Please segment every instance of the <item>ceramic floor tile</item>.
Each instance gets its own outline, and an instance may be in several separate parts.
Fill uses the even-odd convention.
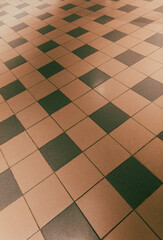
[[[112,77],[113,76],[117,74],[126,68],[126,65],[114,59],[111,59],[111,60],[105,63],[98,67],[98,68],[106,73]]]
[[[0,221],[1,225],[0,234],[4,239],[13,240],[13,239],[17,240],[21,239],[22,240],[26,240],[38,230],[38,228],[32,215],[23,197],[13,203],[8,207],[2,211],[1,210],[0,217]]]
[[[53,174],[34,188],[27,193],[25,195],[26,200],[30,207],[36,219],[36,220],[40,227],[42,227],[45,225],[56,216],[66,208],[72,203],[72,201],[70,197],[62,185],[54,174]],[[56,193],[57,190],[57,195]]]
[[[92,66],[86,62],[84,61],[80,61],[76,63],[69,67],[68,70],[77,77],[79,77],[85,74],[94,68],[92,67],[94,66]]]
[[[163,45],[162,38],[163,40],[163,34],[158,33],[154,34],[154,35],[150,37],[145,40],[146,42],[150,43],[159,47],[162,47]]]
[[[8,166],[6,161],[1,151],[0,152],[0,173],[1,173],[8,169]]]
[[[118,223],[132,210],[129,206],[121,197],[109,183],[105,180],[103,180],[77,201],[77,204],[88,220],[99,236],[101,239],[106,234]],[[109,197],[112,196],[112,198]]]
[[[130,66],[138,62],[142,59],[144,58],[144,56],[135,52],[131,50],[127,50],[127,51],[122,53],[114,58],[117,60],[118,60],[124,64],[127,64],[125,65]]]
[[[1,113],[0,117],[0,121],[3,121],[13,115],[13,113],[9,107],[6,102],[4,102],[0,104],[0,113]]]

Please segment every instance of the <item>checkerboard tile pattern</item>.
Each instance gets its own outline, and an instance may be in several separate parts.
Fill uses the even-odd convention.
[[[163,9],[162,0],[109,0],[105,1],[85,0],[76,1],[70,0],[38,0],[34,1],[20,0],[2,0],[0,6],[0,160],[0,239],[9,240],[66,240],[70,239],[95,240],[140,240],[144,239],[155,240],[163,239],[162,210],[163,193],[162,189],[163,171],[162,161],[163,157],[163,79],[163,21],[162,17]]]

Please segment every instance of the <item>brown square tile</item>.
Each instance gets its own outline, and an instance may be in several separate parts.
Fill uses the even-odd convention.
[[[144,40],[152,36],[154,33],[153,31],[145,28],[142,28],[138,29],[139,30],[133,32],[132,34],[131,32],[131,35],[143,40]]]
[[[68,53],[69,53],[69,51],[61,46],[58,47],[52,50],[47,53],[48,56],[55,60],[56,59],[61,57]]]
[[[146,58],[143,59],[136,63],[137,64],[132,65],[133,68],[147,75],[150,75],[160,69],[161,69],[162,65],[159,63],[146,57]]]
[[[44,76],[37,71],[33,71],[33,72],[19,79],[22,84],[27,88],[29,88],[45,79]]]
[[[65,68],[70,66],[79,61],[80,61],[80,58],[74,54],[70,52],[71,53],[69,53],[65,55],[60,58],[57,59],[57,62],[63,66],[64,68],[65,66]]]
[[[88,115],[92,114],[94,112],[98,109],[102,107],[103,106],[109,102],[95,91],[93,90],[92,90],[82,96],[73,102],[76,104],[76,105]]]
[[[133,115],[140,110],[150,103],[150,101],[149,101],[145,98],[135,92],[131,90],[128,91],[124,93],[114,100],[113,101],[114,104],[119,108],[125,112],[129,115],[131,116]]]
[[[161,180],[163,180],[163,164],[162,160],[163,154],[163,143],[160,139],[156,138],[154,140],[149,143],[137,153],[136,153],[135,157],[145,166],[156,176]]]
[[[79,77],[83,75],[93,69],[93,66],[92,66],[84,61],[85,60],[82,60],[78,62],[69,67],[68,70],[74,74],[75,76]]]
[[[70,51],[72,51],[82,46],[83,44],[84,46],[83,42],[82,42],[78,39],[73,39],[63,44],[64,47]]]
[[[77,201],[77,204],[94,229],[101,239],[103,237],[125,217],[131,210],[131,208],[119,194],[111,185],[108,181],[104,179],[104,180],[99,183]]]
[[[53,83],[57,88],[60,88],[72,81],[76,78],[74,75],[65,69],[62,71],[61,71],[53,76],[49,78],[49,81]]]
[[[39,151],[36,151],[27,157],[22,161],[12,167],[11,170],[20,188],[23,193],[27,192],[29,190],[39,183],[48,176],[53,173],[52,169],[49,166],[46,161],[43,157]]]
[[[163,48],[161,48],[159,49],[153,53],[149,55],[149,59],[150,58],[154,60],[157,61],[162,64],[163,64]]]
[[[87,118],[85,119],[73,127],[69,130],[68,129],[67,133],[72,140],[78,145],[81,150],[84,150],[94,143],[98,140],[105,135],[105,132],[93,121],[89,118]]]
[[[138,207],[137,211],[141,216],[149,225],[158,235],[161,238],[159,239],[163,238],[162,224],[163,216],[162,206],[163,198],[163,188],[162,186],[154,192],[151,196]]]
[[[96,67],[104,63],[109,60],[110,60],[110,57],[103,53],[99,51],[85,58],[85,61],[91,64]]]
[[[38,232],[28,239],[31,240],[45,240],[43,237],[42,233],[40,231]]]
[[[89,45],[99,50],[100,50],[109,45],[109,42],[111,45],[112,42],[108,40],[103,38],[104,37],[100,37],[98,38],[93,41],[89,43]]]
[[[85,153],[88,157],[97,167],[105,176],[108,174],[117,167],[128,158],[129,158],[130,154],[115,141],[109,136],[107,135],[99,141],[85,151]]]
[[[83,35],[78,38],[83,42],[88,43],[98,38],[98,35],[95,34],[91,32],[88,32]]]
[[[66,130],[74,125],[86,117],[86,115],[77,107],[72,103],[71,103],[67,105],[51,115],[58,124],[65,130]]]
[[[162,108],[163,108],[163,95],[161,96],[154,101],[154,103]]]
[[[27,130],[27,131],[36,144],[39,148],[41,147],[59,135],[63,132],[62,130],[55,122],[51,117],[48,117],[38,123]]]
[[[116,79],[130,88],[132,87],[147,77],[144,74],[137,71],[129,67],[129,68],[126,69],[118,74],[114,77]]]
[[[121,94],[127,90],[128,90],[128,88],[116,80],[112,78],[108,80],[96,87],[95,90],[98,92],[110,101],[117,97]]]
[[[103,52],[106,54],[107,54],[112,57],[114,57],[124,52],[125,50],[126,52],[126,48],[123,47],[115,43],[111,43],[113,44],[110,44],[106,47],[101,50]]]
[[[154,137],[154,135],[132,119],[130,119],[128,120],[113,131],[109,134],[124,147],[132,154],[133,154],[137,151],[142,147]]]
[[[10,167],[11,166],[13,165],[36,150],[36,147],[30,138],[25,131],[5,143],[1,146],[1,149]]]
[[[124,238],[124,239],[128,240],[133,239],[140,240],[144,239],[153,240],[158,240],[157,236],[153,233],[150,229],[137,214],[133,212],[131,215],[130,215],[125,219],[110,233],[108,235],[104,240],[120,240]]]
[[[161,83],[163,83],[163,77],[162,79],[163,73],[163,68],[162,68],[158,71],[157,71],[151,75],[152,78],[160,82]]]
[[[38,100],[39,100],[44,97],[48,95],[56,90],[56,87],[47,80],[43,81],[34,86],[29,89],[30,93]]]
[[[158,47],[152,44],[146,42],[142,42],[140,43],[131,49],[134,51],[145,56],[146,56],[155,51],[159,48]]]
[[[78,79],[77,79],[60,89],[67,97],[73,101],[74,100],[90,90],[91,88],[80,80]]]
[[[114,59],[112,59],[107,62],[98,67],[98,68],[106,73],[111,76],[115,76],[113,75],[117,74],[126,68],[128,67],[124,64]]]
[[[0,152],[0,173],[4,172],[7,168],[8,170],[8,166],[3,155],[1,151]]]
[[[27,193],[26,192],[25,197],[35,217],[37,222],[40,227],[41,228],[66,208],[72,203],[72,200],[62,185],[54,174],[53,174]]]
[[[34,48],[29,51],[22,54],[23,57],[28,61],[33,59],[39,56],[40,55],[42,55],[42,51],[37,48]]]
[[[43,54],[41,55],[40,55],[37,57],[29,61],[34,67],[38,69],[39,68],[51,62],[52,61],[51,58],[44,54]]]
[[[0,76],[0,87],[3,87],[16,80],[16,77],[9,71],[6,72],[1,75]]]
[[[103,177],[102,175],[94,166],[84,155],[85,154],[81,154],[75,158],[63,167],[56,172],[56,173],[66,188],[73,198],[73,199],[77,199],[87,191],[94,185]]]
[[[17,240],[22,239],[20,240],[25,240],[27,239],[37,231],[38,231],[38,228],[32,215],[23,197],[21,197],[2,211],[0,213],[0,223],[1,221],[0,235],[2,239],[11,240]]]
[[[26,107],[30,105],[35,102],[35,100],[28,91],[23,91],[23,92],[8,100],[7,102],[13,111],[16,113],[20,111]]]
[[[22,124],[26,129],[30,127],[44,118],[48,116],[47,112],[46,112],[37,102],[32,105],[26,108],[20,112],[16,114],[17,117]]]
[[[18,67],[14,68],[11,72],[18,78],[20,78],[34,71],[35,70],[33,66],[27,62],[27,63],[24,64]]]
[[[134,116],[134,119],[143,125],[148,129],[157,135],[157,134],[161,132],[163,128],[163,110],[159,107],[154,104],[151,104],[145,108],[138,113]]]
[[[2,121],[8,118],[12,115],[13,115],[13,113],[9,107],[6,102],[4,102],[0,104],[0,121]]]
[[[118,44],[128,49],[136,45],[141,42],[141,40],[130,35],[129,35],[127,36],[126,36],[123,38],[117,41],[117,45]]]

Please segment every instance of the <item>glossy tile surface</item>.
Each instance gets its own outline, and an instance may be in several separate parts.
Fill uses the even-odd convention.
[[[0,239],[5,240],[137,240],[158,240],[163,238],[162,198],[163,162],[163,148],[162,144],[163,136],[163,49],[163,5],[162,0],[51,0],[1,0],[0,6],[0,164]]]

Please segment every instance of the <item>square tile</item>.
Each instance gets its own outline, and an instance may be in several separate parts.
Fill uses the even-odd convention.
[[[82,59],[86,58],[87,57],[96,52],[97,52],[97,49],[94,48],[87,44],[86,44],[81,47],[74,50],[73,53],[75,54]]]
[[[149,55],[149,59],[150,58],[163,64],[163,48],[159,49],[151,54]]]
[[[0,235],[5,239],[9,240],[13,240],[13,239],[17,240],[22,239],[20,240],[25,240],[27,239],[37,231],[38,231],[38,228],[34,219],[23,197],[21,197],[5,209],[0,213],[0,223],[1,221]]]
[[[151,102],[147,100],[147,99],[141,96],[135,92],[131,90],[130,90],[117,97],[114,101],[113,99],[113,104],[115,105],[123,111],[127,113],[130,116],[134,115],[137,112],[143,108]]]
[[[13,113],[6,102],[4,102],[0,104],[0,113],[1,113],[0,117],[0,121],[3,121],[13,115]]]
[[[65,5],[60,8],[66,11],[71,9],[77,6],[71,3],[69,3]]]
[[[50,114],[51,114],[57,111],[71,102],[70,99],[65,96],[60,90],[56,90],[56,91],[43,98],[38,101],[41,106]]]
[[[48,163],[54,171],[56,171],[58,170],[77,156],[81,153],[81,151],[76,145],[68,136],[65,132],[54,139],[47,143],[47,144],[40,148],[40,151]]]
[[[89,147],[101,138],[106,134],[98,125],[89,118],[86,118],[70,129],[66,132],[68,135],[82,151]]]
[[[161,181],[157,178],[146,168],[133,157],[131,157],[123,163],[109,174],[106,178],[120,194],[130,205],[132,208],[136,208],[155,191],[161,185]]]
[[[107,104],[92,114],[91,113],[90,118],[98,124],[102,129],[108,133],[109,133],[115,129],[123,123],[128,119],[129,119],[129,116],[114,105],[111,103],[109,103]]]
[[[70,194],[75,200],[85,193],[87,191],[94,185],[104,177],[85,156],[84,154],[81,154],[75,158],[63,167],[57,171],[57,175],[66,188]],[[89,176],[89,178],[86,177]]]
[[[17,117],[24,127],[26,129],[30,127],[44,118],[48,116],[47,112],[39,105],[41,104],[35,103],[34,104],[28,107],[16,114]]]
[[[77,201],[77,204],[81,210],[100,238],[102,238],[113,228],[131,211],[131,209],[127,203],[124,200],[111,185],[108,181],[104,179],[89,191]]]
[[[38,46],[38,47],[41,51],[45,53],[59,46],[60,45],[52,40],[49,41],[44,43]]]
[[[49,166],[39,151],[36,151],[30,155],[17,164],[12,167],[11,170],[22,192],[24,193],[28,191],[32,188],[39,183],[48,176],[54,172],[52,170]]]
[[[27,193],[25,195],[26,200],[29,205],[31,210],[33,213],[40,228],[41,228],[45,225],[61,212],[66,208],[72,203],[72,201],[70,197],[60,182],[54,174],[53,174],[31,190]],[[56,193],[57,190],[57,195]]]
[[[138,62],[132,66],[135,69],[147,75],[148,76],[154,73],[162,68],[162,64],[159,63],[153,60],[146,57],[146,58],[143,59]]]
[[[142,59],[144,58],[144,56],[135,52],[131,50],[128,50],[124,52],[119,55],[116,56],[115,59],[127,65],[128,66],[130,66],[138,62]]]
[[[117,240],[121,240],[122,235],[127,237],[126,240],[132,239],[136,238],[135,239],[139,240],[147,238],[147,239],[152,240],[158,240],[158,238],[153,232],[143,221],[137,214],[133,212],[125,219],[110,233],[107,236],[104,240],[112,240],[116,239]]]
[[[48,79],[51,82],[58,88],[60,88],[67,84],[75,79],[75,76],[71,73],[65,69],[63,71],[59,72],[53,76]]]
[[[56,28],[51,25],[47,25],[37,30],[38,32],[44,35],[56,29]]]
[[[26,89],[19,80],[17,80],[5,86],[0,89],[0,93],[5,100],[7,100],[26,90]]]
[[[84,74],[88,72],[92,69],[93,69],[93,66],[84,61],[80,61],[76,63],[69,67],[68,68],[69,71],[77,77],[79,77]]]
[[[8,166],[6,161],[1,151],[0,152],[0,174],[9,168],[8,167]]]
[[[107,135],[99,141],[89,148],[84,152],[88,157],[94,164],[105,176],[108,174],[117,167],[129,157],[130,157],[130,154],[115,141],[108,135]]]
[[[12,41],[8,43],[12,48],[15,48],[22,45],[27,42],[28,42],[26,39],[22,38],[18,38],[14,40],[12,40]]]
[[[163,238],[162,225],[162,220],[163,218],[162,211],[159,211],[162,209],[163,193],[163,187],[161,187],[153,193],[147,200],[138,207],[137,211],[140,215],[149,225],[156,233],[159,237],[160,239]]]
[[[104,15],[100,17],[95,19],[94,21],[100,24],[105,24],[113,20],[114,20],[114,18],[106,15]]]
[[[85,74],[78,78],[81,80],[85,83],[90,87],[93,88],[99,85],[104,82],[110,78],[110,76],[97,68],[94,68],[94,69]]]
[[[91,55],[84,59],[85,61],[91,64],[95,67],[96,67],[104,63],[110,59],[111,58],[107,55],[99,51]]]
[[[162,181],[163,179],[162,155],[163,153],[163,143],[160,138],[155,138],[154,140],[150,142],[143,148],[138,152],[137,152],[135,156],[136,158],[137,159],[156,176]]]
[[[154,136],[154,135],[142,126],[132,119],[130,119],[121,125],[111,133],[109,134],[126,149],[132,154],[133,154],[136,152],[152,139]]]
[[[88,32],[89,31],[81,27],[77,27],[79,28],[76,28],[66,33],[69,34],[71,36],[76,38],[79,37]]]
[[[130,23],[140,27],[144,27],[149,24],[153,22],[151,19],[148,19],[143,17],[139,17],[137,18],[130,22]]]
[[[136,92],[147,99],[151,101],[154,101],[155,100],[163,94],[163,87],[161,83],[149,77],[145,78],[144,80],[137,84],[133,87],[132,86],[132,90]]]
[[[12,174],[10,170],[9,169],[0,174],[0,207],[0,211],[2,210],[11,204],[15,201],[22,196],[22,194],[17,183]]]
[[[110,60],[98,67],[98,68],[106,73],[112,77],[120,72],[126,68],[128,67],[124,64],[114,59],[112,59]]]
[[[78,15],[74,13],[75,14],[72,14],[62,19],[70,23],[75,21],[81,18],[82,17]]]
[[[11,26],[12,30],[14,30],[16,32],[17,32],[24,29],[28,27],[28,25],[27,24],[22,22],[22,23],[16,25],[12,27]]]
[[[61,71],[64,69],[60,64],[55,61],[53,61],[47,64],[48,65],[43,66],[37,70],[46,78],[48,78]]]
[[[127,13],[128,13],[136,9],[138,7],[128,4],[127,4],[119,8],[118,9],[118,10],[123,11]]]
[[[163,34],[159,33],[158,33],[154,34],[154,35],[150,37],[145,40],[147,42],[155,45],[159,47],[163,47]]]
[[[14,17],[18,19],[20,19],[28,15],[29,14],[25,12],[21,12],[21,13],[16,14]]]
[[[85,239],[89,238],[89,240],[97,240],[99,239],[85,218],[78,208],[75,203],[73,203],[60,214],[57,216],[50,222],[45,226],[42,228],[42,232],[46,240],[52,240],[52,238],[60,239],[65,240],[73,235],[76,239],[84,238]]]
[[[53,16],[51,13],[48,12],[44,13],[36,17],[39,18],[40,20],[44,20]]]
[[[50,141],[55,138],[62,133],[62,130],[55,122],[51,117],[49,117],[42,120],[35,125],[29,128],[27,131],[30,136],[39,148],[40,147],[41,147]]]
[[[45,79],[43,75],[41,74],[36,70],[34,71],[33,72],[28,74],[18,80],[27,88],[27,89],[33,86],[34,85],[35,85]]]
[[[105,38],[113,42],[115,42],[126,36],[127,36],[127,34],[119,31],[118,30],[114,30],[102,36]]]
[[[36,150],[36,146],[35,145],[26,132],[24,132],[13,138],[1,146],[1,149],[6,159],[9,166],[11,166],[18,162]]]
[[[134,116],[134,119],[140,123],[148,129],[157,135],[161,130],[162,132],[163,126],[163,109],[158,106],[154,104],[150,104],[139,112]]]
[[[70,52],[66,54],[65,54],[59,58],[58,57],[57,62],[63,66],[65,68],[69,67],[70,66],[79,61],[80,61],[80,58],[71,52]]]
[[[103,106],[109,102],[95,91],[93,90],[92,90],[90,91],[74,101],[75,104],[83,111],[88,115],[92,114],[94,112],[98,109],[102,107]]]
[[[95,4],[95,5],[90,6],[92,7],[86,8],[89,10],[95,12],[102,9],[103,7],[104,9],[104,6],[99,4]]]
[[[2,144],[8,141],[12,138],[16,136],[22,132],[24,131],[24,127],[22,125],[16,117],[15,115],[12,116],[6,119],[0,123],[0,130],[1,134],[0,139],[0,144]]]
[[[161,6],[155,9],[153,10],[161,13],[163,13],[163,6]]]
[[[23,57],[19,55],[19,56],[13,58],[9,60],[4,63],[9,69],[10,70],[11,70],[27,62]]]

